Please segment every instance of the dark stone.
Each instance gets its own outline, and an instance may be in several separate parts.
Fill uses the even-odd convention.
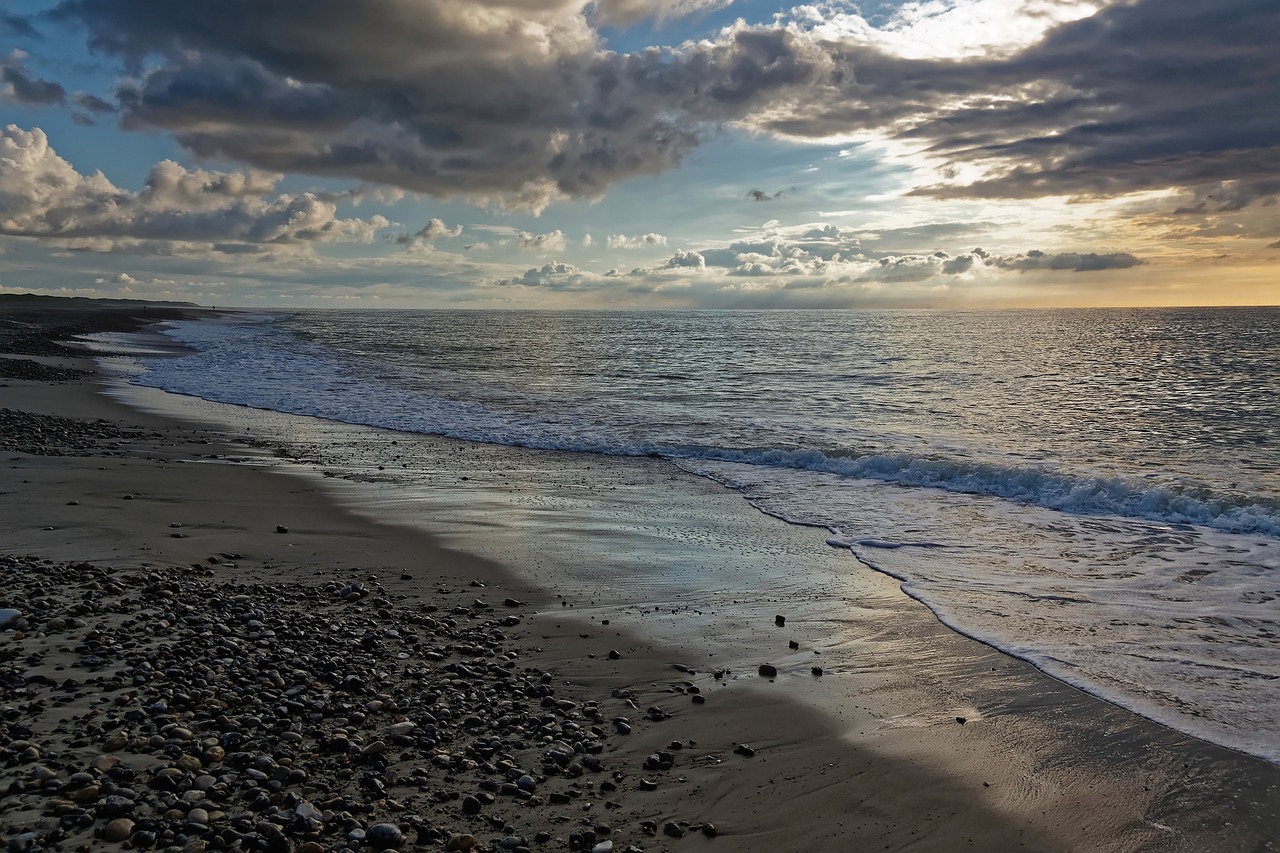
[[[760,676],[768,678],[776,678],[778,674],[778,671],[776,667],[770,664],[761,664],[758,670]]]
[[[366,840],[374,850],[381,850],[398,849],[402,844],[405,838],[397,825],[389,823],[379,823],[369,827],[365,836]]]

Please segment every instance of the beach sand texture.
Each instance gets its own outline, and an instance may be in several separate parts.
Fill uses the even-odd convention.
[[[5,305],[0,378],[0,640],[0,836],[11,850],[341,850],[396,849],[725,851],[892,850],[1262,851],[1280,841],[1280,768],[1175,733],[1052,680],[1020,662],[949,631],[882,576],[867,574],[864,599],[779,627],[772,612],[721,602],[716,616],[735,640],[712,662],[704,645],[664,642],[660,621],[607,625],[574,590],[578,569],[543,560],[532,572],[521,557],[537,550],[538,529],[522,529],[502,561],[479,556],[447,528],[449,512],[411,526],[390,509],[353,508],[350,485],[285,470],[244,436],[124,407],[101,393],[91,362],[50,342],[75,332],[136,329],[161,313],[14,305]],[[769,526],[772,538],[813,538],[738,503],[711,508],[706,524]],[[799,637],[808,650],[825,639],[815,626],[845,635],[840,665],[818,676],[788,645]],[[754,665],[769,661],[781,671],[769,678]]]

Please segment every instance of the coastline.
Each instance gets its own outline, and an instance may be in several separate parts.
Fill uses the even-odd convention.
[[[749,676],[717,685],[707,672],[674,671],[672,662],[702,659],[697,650],[613,631],[607,642],[626,653],[614,661],[586,610],[569,618],[545,588],[565,588],[552,564],[531,584],[517,553],[501,564],[451,545],[485,536],[440,536],[356,514],[320,482],[237,461],[249,449],[215,432],[126,408],[103,395],[92,377],[55,384],[10,378],[0,392],[0,408],[80,419],[105,418],[141,431],[85,456],[47,456],[5,450],[10,485],[0,499],[5,554],[112,565],[125,574],[202,563],[211,583],[292,583],[367,579],[407,609],[438,598],[438,606],[464,606],[478,596],[469,582],[482,578],[487,599],[529,601],[515,629],[521,665],[554,672],[557,689],[578,700],[598,702],[606,721],[626,710],[614,689],[633,691],[639,710],[660,703],[672,719],[645,722],[633,708],[634,732],[607,738],[601,759],[624,776],[607,798],[621,807],[585,812],[614,826],[617,849],[683,849],[706,845],[736,850],[797,850],[836,843],[885,849],[1186,850],[1265,850],[1280,832],[1280,768],[1184,737],[1068,687],[1011,658],[950,632],[880,575],[867,579],[869,597],[849,631],[884,635],[860,637],[863,665],[821,680],[786,672],[775,682]],[[551,833],[544,849],[564,849],[584,810],[574,807],[523,808],[521,834]],[[690,829],[713,822],[717,839],[645,833],[644,821],[684,821]],[[676,740],[686,744],[672,769],[646,775],[643,762]],[[455,803],[422,806],[428,817],[462,820]],[[40,361],[85,369],[90,361],[45,357]],[[710,698],[704,706],[692,703],[687,680]],[[655,791],[638,790],[638,780],[652,775],[662,781]],[[18,794],[34,816],[40,799],[34,792]],[[12,764],[3,778],[23,780],[26,765]],[[740,742],[757,748],[751,759],[732,752]],[[915,649],[910,661],[893,660],[893,650]],[[485,841],[503,836],[490,828],[476,836]],[[244,554],[245,558],[207,561],[218,554]],[[974,709],[962,725],[956,707]]]

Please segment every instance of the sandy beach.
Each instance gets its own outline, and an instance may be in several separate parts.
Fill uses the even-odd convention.
[[[0,364],[0,670],[5,686],[0,728],[0,836],[11,850],[560,850],[1263,851],[1280,843],[1280,768],[1171,731],[1048,678],[1030,666],[951,632],[879,574],[860,579],[863,597],[840,610],[779,612],[721,602],[730,671],[720,672],[699,643],[668,642],[657,616],[607,625],[589,608],[569,608],[579,574],[549,557],[531,568],[540,529],[521,530],[505,560],[488,554],[442,509],[411,524],[392,507],[352,506],[369,494],[305,471],[286,472],[259,439],[129,408],[104,395],[92,361],[48,342],[73,332],[138,329],[160,312],[72,313],[13,306]],[[709,489],[703,497],[725,525],[769,525],[771,539],[799,554],[815,533],[785,526]],[[839,630],[848,638],[834,659],[792,656],[798,622],[810,647]],[[441,501],[457,507],[468,486],[454,481]]]

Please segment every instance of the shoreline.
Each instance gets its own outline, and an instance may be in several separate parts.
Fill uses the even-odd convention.
[[[253,466],[208,458],[238,454],[224,436],[126,408],[101,394],[94,379],[55,384],[13,379],[0,392],[0,407],[80,419],[101,417],[135,426],[143,432],[87,458],[4,452],[6,464],[28,482],[0,497],[7,530],[2,553],[110,563],[129,573],[202,562],[215,576],[209,583],[289,583],[375,578],[389,600],[421,603],[447,586],[458,607],[477,598],[469,582],[483,575],[490,604],[508,596],[549,606],[519,608],[520,665],[548,671],[578,699],[597,702],[604,720],[630,715],[635,731],[606,738],[601,758],[624,777],[608,795],[618,810],[597,803],[593,818],[612,822],[617,849],[672,850],[708,845],[735,850],[796,850],[835,842],[891,849],[1186,850],[1265,849],[1278,832],[1280,769],[1177,734],[1105,703],[939,625],[922,605],[911,619],[898,618],[891,590],[862,617],[859,628],[882,620],[930,666],[905,674],[901,662],[877,660],[876,638],[862,639],[863,665],[825,680],[783,677],[771,684],[753,676],[717,685],[707,672],[682,673],[670,664],[695,659],[692,648],[671,649],[638,635],[608,638],[626,653],[611,662],[599,630],[584,612],[568,619],[516,571],[473,556],[419,530],[358,517],[314,483]],[[539,807],[520,828],[535,849],[568,849],[570,832],[550,814],[568,810]],[[667,838],[661,830],[668,820],[715,824],[719,838]],[[687,744],[671,770],[645,772],[644,760],[669,748],[672,739]],[[947,714],[964,697],[977,712],[963,724]],[[673,718],[646,722],[642,711],[658,701]],[[459,820],[458,806],[436,805],[424,813]],[[633,690],[639,709],[627,710],[613,690]],[[648,774],[663,781],[656,792],[634,788]],[[751,759],[732,752],[739,742],[757,747]],[[6,768],[4,779],[22,778],[23,764]],[[248,559],[207,561],[219,554],[249,554]],[[658,821],[656,835],[644,831],[643,820]],[[542,845],[531,841],[539,831],[552,834]],[[504,837],[490,828],[481,841]],[[829,690],[825,705],[812,694]]]

